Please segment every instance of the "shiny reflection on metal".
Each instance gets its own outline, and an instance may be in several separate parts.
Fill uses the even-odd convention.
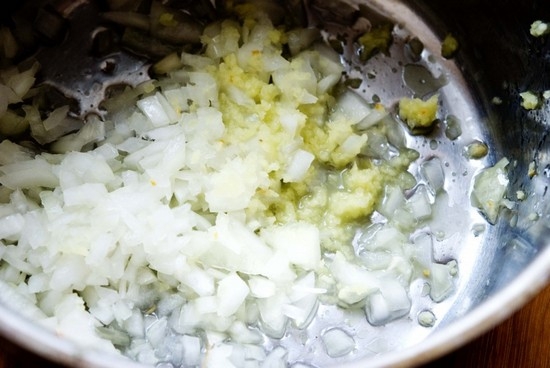
[[[547,100],[539,111],[526,112],[519,104],[518,93],[528,89],[550,90],[550,80],[541,80],[540,75],[550,69],[550,41],[530,40],[524,27],[529,24],[529,16],[550,16],[550,3],[533,0],[523,5],[527,9],[518,9],[514,1],[474,1],[450,0],[439,6],[438,1],[357,0],[353,2],[375,9],[393,20],[404,37],[414,35],[422,40],[426,51],[419,63],[436,78],[443,73],[447,83],[439,89],[444,114],[459,118],[463,133],[455,142],[445,139],[442,129],[429,139],[409,137],[408,144],[420,152],[422,161],[437,157],[444,163],[449,206],[443,216],[436,218],[433,225],[443,227],[450,223],[461,228],[460,232],[449,231],[445,239],[437,244],[435,258],[442,260],[455,259],[459,262],[460,277],[453,295],[441,303],[416,298],[409,318],[394,322],[380,328],[369,326],[362,315],[350,317],[358,336],[358,348],[352,359],[332,361],[313,353],[320,347],[313,344],[308,346],[310,353],[304,353],[299,332],[293,332],[280,343],[289,350],[289,357],[298,360],[310,359],[319,366],[358,367],[407,367],[427,362],[464,344],[505,319],[528,301],[550,281],[550,201],[548,197],[550,158],[550,104]],[[81,367],[138,367],[136,363],[121,358],[79,348],[74,344],[53,336],[47,331],[22,318],[4,306],[0,306],[0,332],[17,343],[54,361]],[[482,167],[496,162],[501,157],[509,157],[511,183],[507,198],[514,200],[519,189],[527,194],[526,200],[515,202],[511,209],[503,212],[494,226],[487,225],[479,213],[469,210],[468,198],[471,180]],[[395,103],[400,96],[414,93],[398,71],[408,62],[397,43],[392,50],[392,58],[376,57],[366,66],[352,65],[349,73],[361,73],[365,98],[373,100],[372,91],[384,91],[379,96],[385,104]],[[449,31],[455,32],[462,43],[460,53],[450,61],[438,57],[442,38]],[[466,160],[462,149],[474,139],[486,142],[492,149],[484,160]],[[413,316],[426,308],[433,311],[437,319],[434,328],[420,327]],[[314,322],[307,334],[314,336],[328,326]],[[325,322],[341,318],[334,309],[327,308]],[[536,167],[537,175],[530,177],[528,173],[530,165]],[[493,97],[498,97],[505,102],[499,105],[492,104]],[[420,294],[420,285],[413,284],[412,293]],[[373,79],[363,78],[374,70],[377,77]]]
[[[550,282],[550,247],[546,247],[521,273],[507,284],[505,288],[485,300],[463,316],[455,319],[449,325],[439,329],[418,344],[403,350],[347,364],[346,368],[363,368],[367,366],[371,368],[384,367],[410,367],[426,363],[449,352],[462,346],[503,321],[528,302]]]
[[[82,118],[91,113],[101,115],[101,102],[105,99],[108,88],[116,86],[135,86],[150,79],[148,72],[150,63],[144,59],[127,52],[123,52],[111,46],[116,42],[113,32],[101,25],[102,21],[96,1],[82,0],[78,2],[61,1],[52,12],[59,13],[71,26],[58,45],[43,48],[37,53],[36,58],[41,64],[41,73],[44,77],[41,82],[50,85],[58,90],[66,97],[76,102],[77,110],[72,112]]]

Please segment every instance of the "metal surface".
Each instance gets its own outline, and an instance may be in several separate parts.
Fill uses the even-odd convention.
[[[391,104],[403,95],[420,94],[418,83],[403,76],[412,60],[404,52],[404,43],[410,35],[420,38],[426,47],[421,60],[417,62],[435,78],[443,77],[445,84],[432,87],[438,88],[445,116],[459,118],[463,133],[457,140],[446,139],[444,129],[445,121],[428,137],[409,137],[408,144],[421,153],[420,161],[437,157],[445,164],[446,188],[449,204],[440,209],[430,227],[445,235],[434,244],[434,257],[439,261],[455,259],[459,262],[460,275],[453,295],[439,304],[422,295],[422,284],[412,284],[413,307],[408,317],[381,327],[370,326],[363,316],[341,316],[336,309],[327,308],[307,332],[293,331],[280,342],[288,349],[290,361],[310,361],[317,366],[344,365],[351,367],[412,366],[428,361],[465,343],[501,321],[524,304],[550,280],[550,202],[547,191],[550,184],[550,103],[546,100],[538,111],[526,111],[521,107],[519,93],[528,90],[539,92],[550,90],[550,37],[535,39],[529,35],[529,24],[536,19],[550,20],[550,2],[533,0],[519,6],[513,1],[441,1],[356,0],[399,24],[399,36],[391,50],[391,59],[380,54],[365,66],[356,59],[348,71],[364,80],[361,88],[367,100],[372,100],[374,91],[385,104]],[[0,332],[27,348],[58,362],[81,367],[132,367],[135,363],[91,351],[83,351],[72,343],[61,339],[25,320],[4,306],[0,306]],[[511,161],[510,182],[507,198],[514,200],[512,208],[502,213],[493,227],[467,203],[472,178],[481,168],[497,161],[502,156]],[[354,331],[358,337],[356,351],[345,359],[327,360],[316,337],[328,325],[337,325]],[[449,30],[459,39],[461,49],[454,59],[447,60],[439,57],[441,40]],[[468,160],[463,149],[474,140],[486,141],[491,148],[489,155],[482,160]],[[423,309],[431,309],[438,318],[434,328],[420,327],[415,316]],[[99,105],[97,100],[91,101],[82,96],[72,96],[95,108]],[[524,201],[515,201],[519,189],[528,195]],[[530,165],[536,168],[536,176],[528,175]],[[91,76],[101,75],[104,71],[91,69]],[[137,72],[144,72],[139,60]],[[476,231],[482,223],[486,231]],[[495,105],[495,96],[503,102]],[[369,73],[377,78],[364,78]],[[82,90],[91,90],[87,84]]]
[[[55,14],[63,15],[63,19],[69,20],[72,28],[66,35],[62,42],[57,45],[43,48],[37,53],[36,58],[40,63],[43,82],[57,89],[68,98],[76,102],[75,114],[83,118],[90,113],[101,114],[100,105],[104,99],[109,88],[122,85],[135,86],[149,79],[148,70],[150,63],[146,60],[130,53],[122,52],[109,46],[114,41],[109,39],[114,37],[107,27],[101,25],[100,11],[97,7],[97,2],[82,1],[78,2],[69,1],[58,5],[59,12],[49,11]],[[108,45],[99,46],[102,42]]]
[[[25,20],[35,17],[33,29],[39,42],[38,51],[34,56],[41,66],[39,83],[50,85],[58,91],[73,105],[72,114],[82,118],[91,113],[101,115],[100,105],[111,87],[124,86],[135,86],[150,79],[148,72],[150,62],[131,53],[123,52],[115,44],[119,41],[114,31],[106,26],[101,16],[100,2],[83,0],[73,1],[61,0],[42,4],[38,2],[36,15],[25,8],[19,12]]]

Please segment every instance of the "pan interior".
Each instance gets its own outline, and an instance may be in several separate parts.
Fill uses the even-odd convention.
[[[408,316],[382,326],[371,326],[362,311],[344,313],[336,307],[321,306],[316,318],[306,330],[291,329],[281,340],[265,340],[268,350],[280,345],[287,350],[289,362],[306,362],[315,366],[338,365],[371,357],[419,345],[436,331],[444,333],[446,327],[461,318],[467,318],[468,313],[499,292],[506,292],[506,286],[532,262],[548,244],[550,237],[550,204],[546,195],[550,176],[549,103],[545,101],[540,110],[527,112],[521,108],[518,93],[527,90],[543,91],[550,89],[550,81],[525,77],[527,66],[540,72],[549,70],[547,63],[536,63],[530,51],[518,56],[517,64],[508,64],[515,69],[510,75],[498,74],[489,61],[480,67],[480,49],[490,38],[490,34],[473,41],[472,32],[479,31],[479,26],[464,23],[464,28],[456,31],[462,46],[455,58],[447,59],[441,57],[441,44],[445,35],[456,30],[452,20],[433,15],[439,5],[431,1],[402,1],[370,0],[363,3],[374,13],[390,19],[395,25],[394,40],[388,54],[379,53],[365,64],[352,48],[345,49],[343,58],[347,63],[347,75],[363,80],[357,91],[368,101],[380,100],[386,106],[393,106],[404,96],[424,97],[437,92],[440,100],[440,120],[435,130],[427,136],[407,136],[407,146],[419,152],[420,158],[411,168],[411,173],[421,180],[419,172],[424,163],[435,159],[441,161],[445,177],[445,199],[436,209],[428,230],[435,235],[433,246],[434,260],[440,263],[456,260],[459,272],[453,294],[437,304],[426,293],[424,282],[420,280],[413,282],[410,291],[412,306]],[[496,224],[490,225],[482,215],[469,204],[473,178],[480,170],[495,163],[503,156],[510,160],[510,186],[505,196],[510,200],[510,208],[502,210]],[[325,352],[321,337],[328,328],[340,328],[355,337],[356,347],[347,357],[331,358]],[[490,147],[488,156],[475,160],[467,157],[466,148],[474,141],[484,142]],[[409,41],[416,36],[425,46],[418,60],[412,60],[407,50]],[[423,311],[431,311],[436,319],[433,327],[422,327],[417,316]],[[549,43],[529,46],[537,49],[539,59],[550,56]],[[326,34],[342,32],[341,25],[327,23]],[[462,131],[458,137],[449,138],[449,130],[458,124]],[[512,24],[518,27],[528,27],[527,19],[533,13],[525,13],[525,21]],[[516,201],[518,190],[528,195],[523,201]],[[503,46],[493,54],[498,59],[499,52],[510,51]],[[506,2],[498,12],[506,12],[510,8]],[[534,166],[537,172],[534,176],[527,173]],[[511,43],[526,41],[526,37],[515,39]],[[550,6],[546,5],[545,14],[550,15]],[[474,8],[469,2],[462,9]]]
[[[517,225],[517,209],[501,214],[498,224],[491,225],[469,204],[473,177],[484,167],[492,165],[508,153],[494,133],[500,123],[497,116],[490,116],[487,110],[491,106],[468,70],[463,69],[460,58],[447,59],[441,58],[441,43],[448,30],[420,8],[404,1],[369,1],[374,12],[384,14],[396,24],[394,41],[388,55],[378,54],[366,63],[361,62],[351,48],[343,58],[349,61],[348,74],[363,79],[362,86],[356,90],[368,101],[378,98],[386,105],[395,105],[402,96],[424,97],[438,91],[443,114],[436,130],[428,136],[408,136],[408,146],[421,153],[418,161],[410,170],[417,175],[421,163],[434,159],[442,161],[445,174],[446,203],[437,209],[429,226],[431,233],[440,235],[433,241],[434,259],[441,264],[456,259],[460,274],[456,281],[454,294],[437,304],[424,294],[424,283],[419,280],[411,285],[412,308],[408,316],[379,327],[369,325],[361,311],[343,314],[340,310],[332,307],[323,307],[307,331],[295,330],[279,342],[289,351],[289,360],[310,362],[318,366],[342,363],[397,351],[417,345],[434,333],[460,318],[502,287],[532,260],[538,249]],[[325,330],[337,326],[356,337],[356,349],[349,357],[333,359],[323,354],[323,344],[320,338]],[[490,154],[481,160],[470,159],[465,153],[468,145],[475,141],[486,142],[490,148]],[[425,47],[420,60],[412,61],[407,52],[407,42],[414,37],[420,39]],[[431,328],[421,327],[417,316],[423,311],[430,311],[436,316],[436,324]],[[463,133],[456,139],[448,139],[448,129],[458,122]],[[510,188],[509,198],[515,198],[515,192],[520,186]],[[523,221],[522,226],[530,227],[534,224]],[[522,202],[521,209],[530,205]]]

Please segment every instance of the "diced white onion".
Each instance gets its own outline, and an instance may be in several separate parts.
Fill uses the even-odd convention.
[[[290,51],[292,55],[296,55],[307,48],[316,40],[320,37],[320,33],[318,29],[314,28],[306,28],[304,29],[298,29],[288,32],[288,44]]]
[[[352,336],[347,333],[341,329],[337,328],[332,328],[323,333],[322,338],[323,343],[327,353],[331,357],[340,357],[349,354],[355,347],[355,341]]]
[[[426,181],[428,186],[434,193],[438,193],[442,190],[444,185],[445,177],[442,164],[440,158],[435,157],[422,163],[420,168],[420,172],[423,177]]]
[[[312,270],[317,269],[321,260],[321,255],[320,236],[319,229],[311,224],[303,222],[299,222],[275,227],[269,229],[261,234],[262,236],[270,246],[276,250],[283,252],[290,262],[299,267],[305,270]]]
[[[401,167],[409,157],[398,157],[406,142],[404,132],[381,106],[372,106],[351,89],[336,96],[331,95],[345,70],[340,55],[320,41],[319,29],[295,30],[285,35],[256,11],[253,20],[240,25],[233,20],[212,24],[205,28],[201,54],[174,53],[155,66],[164,76],[130,89],[105,102],[106,116],[88,116],[84,122],[69,117],[69,106],[58,107],[44,120],[36,104],[27,104],[38,65],[21,73],[16,67],[0,74],[0,117],[11,132],[28,125],[35,141],[50,148],[49,153],[38,153],[7,140],[0,143],[0,277],[0,299],[63,335],[90,347],[114,352],[115,345],[136,361],[156,366],[182,365],[212,367],[287,367],[289,351],[266,340],[285,337],[289,328],[306,329],[316,316],[320,303],[334,303],[341,307],[362,308],[371,325],[382,325],[409,314],[411,304],[407,289],[412,278],[428,279],[433,301],[441,301],[453,291],[456,264],[442,265],[432,262],[432,235],[428,232],[411,236],[418,226],[431,218],[434,199],[441,194],[445,182],[440,163],[433,159],[421,166],[422,183],[416,184],[412,175],[401,172],[397,179],[412,185],[380,183],[389,176],[383,170],[395,156]],[[356,347],[355,337],[339,327],[321,331],[326,355],[337,359],[353,352]],[[496,198],[486,198],[481,178],[472,194],[480,205]],[[506,182],[500,164],[497,174],[500,195]],[[259,3],[260,8],[282,9],[266,0]],[[360,230],[358,223],[375,219],[380,221]],[[287,39],[292,57],[287,58],[282,48]],[[10,105],[24,100],[20,111]],[[375,215],[370,217],[374,203],[379,203]],[[360,165],[372,157],[372,164]]]
[[[284,335],[288,322],[288,317],[281,313],[284,305],[288,303],[287,296],[281,293],[268,298],[258,300],[257,302],[261,318],[261,326],[263,331],[269,336],[276,338],[280,338]]]
[[[379,281],[373,274],[359,266],[347,262],[341,253],[337,253],[330,265],[331,272],[338,284],[338,298],[344,302],[351,305],[361,301],[370,294],[376,291],[379,285]]]
[[[431,202],[428,196],[427,190],[424,185],[419,185],[415,190],[413,194],[407,201],[407,205],[411,212],[413,216],[416,220],[421,221],[428,219],[432,213]]]
[[[151,122],[155,127],[164,126],[169,124],[174,121],[171,119],[170,112],[164,108],[169,104],[159,92],[153,96],[149,96],[142,99],[137,102],[137,105],[139,108]]]
[[[508,186],[509,181],[505,169],[509,162],[506,158],[503,158],[492,167],[485,169],[475,176],[473,189],[471,195],[471,201],[473,205],[479,208],[481,212],[485,215],[488,221],[493,224],[496,222],[503,198]]]
[[[378,211],[387,218],[392,218],[396,210],[403,208],[405,203],[405,199],[404,195],[402,191],[399,187],[389,185],[384,188],[385,192],[381,203],[378,208]]]
[[[236,274],[232,274],[219,281],[217,293],[218,301],[217,315],[226,317],[233,315],[242,304],[249,293],[249,289],[245,282]]]
[[[311,164],[315,158],[314,155],[307,151],[299,149],[294,154],[289,163],[283,176],[283,180],[286,182],[298,182],[304,178]]]
[[[454,288],[453,278],[451,274],[451,271],[448,265],[444,264],[433,263],[431,266],[430,275],[430,296],[435,302],[439,302],[443,300],[451,294]]]
[[[251,293],[254,297],[259,298],[266,298],[270,297],[274,295],[276,291],[276,284],[272,281],[266,278],[259,276],[255,277],[250,277],[248,283]]]
[[[349,120],[349,124],[353,125],[359,123],[369,115],[372,113],[372,109],[363,98],[356,93],[350,90],[346,90],[345,92],[341,94],[338,98],[332,114],[332,119],[337,119],[340,115]]]
[[[54,188],[59,184],[57,176],[53,173],[52,166],[43,159],[38,158],[34,160],[24,161],[0,167],[0,172],[4,173],[0,177],[0,183],[5,186],[12,189],[21,188],[28,188],[40,186],[50,188]]]
[[[411,306],[411,302],[404,287],[398,281],[386,279],[382,281],[379,291],[369,296],[365,307],[368,321],[374,326],[382,325],[408,314]]]
[[[184,355],[184,361],[186,365],[191,366],[195,366],[200,364],[201,356],[201,343],[199,338],[195,336],[185,335],[181,337],[183,345]]]

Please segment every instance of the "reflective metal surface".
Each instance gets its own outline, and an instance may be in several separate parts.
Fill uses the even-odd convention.
[[[540,109],[529,112],[521,107],[519,93],[528,90],[538,92],[550,90],[550,37],[536,38],[529,35],[529,24],[539,19],[550,21],[550,2],[531,0],[518,5],[517,1],[459,0],[439,1],[355,0],[398,23],[402,41],[414,36],[422,40],[425,50],[420,61],[413,63],[423,67],[434,79],[443,78],[444,83],[434,85],[439,91],[446,118],[459,119],[463,134],[456,140],[446,139],[444,129],[448,121],[442,121],[438,129],[428,137],[409,137],[408,144],[421,153],[421,161],[437,158],[445,164],[447,205],[440,208],[431,227],[445,235],[434,242],[434,257],[439,261],[457,259],[460,273],[454,294],[439,304],[422,295],[422,284],[412,284],[413,305],[409,317],[381,327],[370,326],[362,315],[343,320],[336,310],[328,308],[320,321],[313,324],[306,334],[307,346],[299,344],[304,338],[304,332],[292,332],[280,342],[288,349],[290,360],[311,361],[317,366],[335,365],[341,367],[413,366],[433,359],[467,342],[501,321],[519,308],[550,281],[550,201],[548,191],[550,183],[550,102],[545,100]],[[0,332],[23,346],[52,360],[79,367],[131,367],[137,364],[92,351],[84,351],[25,320],[5,306],[0,306]],[[364,66],[358,60],[349,71],[363,79],[362,89],[367,100],[373,100],[372,90],[386,104],[392,104],[401,96],[413,93],[422,95],[424,87],[405,75],[410,60],[398,38],[391,51],[392,59],[380,55]],[[492,227],[468,202],[472,178],[482,167],[493,164],[503,156],[510,160],[510,185],[506,196],[512,202]],[[321,348],[313,337],[330,323],[352,326],[358,337],[358,348],[352,357],[334,361],[316,353]],[[449,61],[440,57],[441,39],[451,31],[461,43],[459,53]],[[484,160],[469,160],[464,154],[465,147],[474,140],[486,142],[492,149]],[[436,326],[428,329],[417,324],[416,315],[425,308],[433,311],[437,319]],[[517,200],[517,190],[527,193],[525,200]],[[377,78],[365,78],[370,72]],[[528,175],[534,169],[536,175]]]

